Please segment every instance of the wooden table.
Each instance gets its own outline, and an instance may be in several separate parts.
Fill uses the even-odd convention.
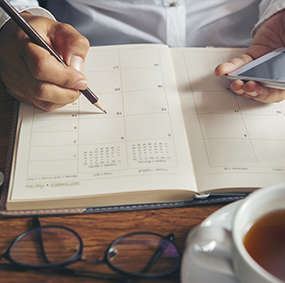
[[[185,240],[187,235],[192,228],[200,223],[212,213],[221,207],[217,205],[215,206],[191,207],[166,209],[123,212],[81,215],[40,217],[41,225],[63,225],[71,228],[78,232],[83,241],[86,258],[95,258],[102,259],[108,244],[118,237],[128,233],[142,231],[148,231],[166,235],[172,232],[175,233],[175,242],[183,252],[185,245]],[[61,282],[108,282],[103,280],[92,280],[88,278],[65,276],[53,273],[47,274],[43,274],[38,272],[6,270],[0,269],[0,283],[13,282],[50,282],[54,283]],[[3,173],[5,166],[6,152],[9,138],[11,122],[13,111],[14,99],[7,94],[2,83],[0,81],[0,169]],[[5,252],[13,239],[18,235],[26,231],[32,227],[31,222],[31,218],[0,218],[0,254]],[[179,274],[174,278],[172,282],[179,282]],[[101,271],[102,267],[95,266],[93,270]],[[146,279],[134,282],[153,282]],[[74,263],[73,268],[85,263]],[[166,279],[153,281],[154,282],[165,282]],[[111,272],[107,266],[103,271]],[[2,262],[6,261],[2,259]]]

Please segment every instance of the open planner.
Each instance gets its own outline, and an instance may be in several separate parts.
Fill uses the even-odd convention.
[[[2,214],[55,213],[72,211],[76,213],[103,207],[116,207],[122,205],[137,205],[186,201],[191,201],[196,194],[215,193],[247,192],[271,184],[285,181],[285,128],[284,103],[265,104],[239,97],[229,90],[230,83],[226,77],[215,77],[214,70],[217,65],[241,54],[245,50],[238,48],[170,48],[164,45],[141,44],[98,47],[91,47],[87,57],[84,71],[89,81],[89,86],[98,96],[107,113],[105,114],[95,107],[82,95],[77,101],[60,109],[50,112],[45,112],[24,103],[20,103],[9,172],[10,181],[4,186],[2,194]]]

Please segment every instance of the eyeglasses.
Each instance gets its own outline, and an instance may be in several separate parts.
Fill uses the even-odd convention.
[[[13,264],[0,263],[1,267],[14,267],[37,270],[54,270],[68,274],[83,276],[104,275],[101,273],[90,271],[83,271],[67,268],[67,266],[77,261],[91,261],[95,263],[105,263],[112,269],[123,275],[133,278],[139,277],[152,278],[156,278],[170,275],[179,269],[181,261],[181,252],[174,242],[174,234],[170,234],[166,237],[155,233],[145,232],[127,234],[113,241],[106,250],[103,260],[88,260],[84,259],[83,245],[81,237],[72,229],[62,226],[41,226],[38,219],[34,217],[33,222],[35,228],[20,235],[13,241],[8,249],[4,254],[0,255],[0,260],[4,258]],[[113,278],[119,278],[117,274]],[[110,273],[108,278],[110,279]]]

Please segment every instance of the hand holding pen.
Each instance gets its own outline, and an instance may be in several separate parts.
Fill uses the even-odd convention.
[[[48,111],[61,107],[76,100],[80,94],[78,90],[85,90],[87,87],[87,80],[82,72],[85,57],[89,48],[88,40],[69,25],[63,24],[47,18],[35,16],[28,13],[21,13],[22,17],[29,23],[52,49],[58,53],[65,64],[61,63],[50,52],[31,41],[30,37],[11,19],[3,27],[0,34],[0,63],[1,77],[6,86],[8,92],[19,100],[27,102],[35,106]],[[92,103],[103,111],[103,107],[97,105],[96,96]],[[1,6],[7,1],[0,0]],[[87,89],[87,96],[90,91]]]

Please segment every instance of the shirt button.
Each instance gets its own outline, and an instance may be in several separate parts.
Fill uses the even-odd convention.
[[[176,2],[172,2],[170,5],[170,7],[174,7],[178,5],[178,3]]]

